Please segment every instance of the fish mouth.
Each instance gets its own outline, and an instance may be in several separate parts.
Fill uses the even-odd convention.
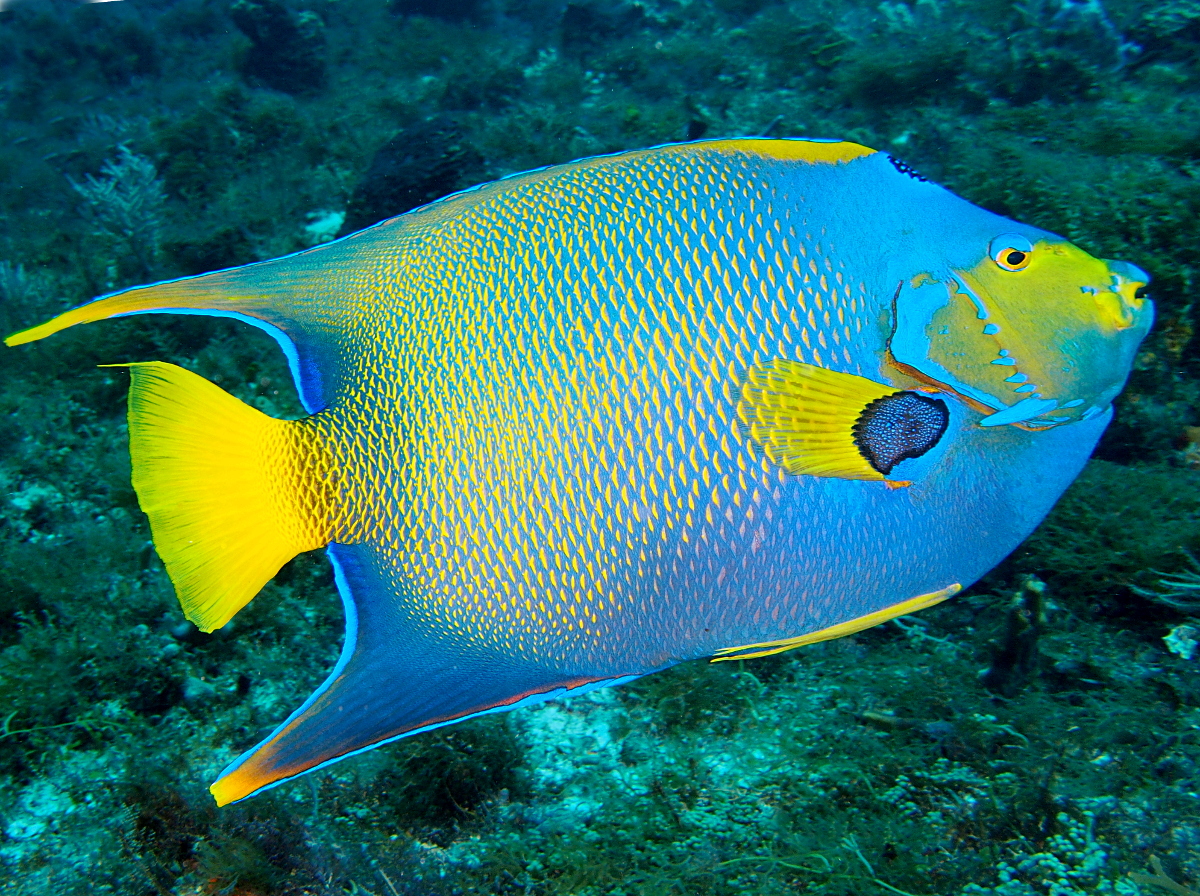
[[[902,371],[937,388],[955,393],[983,415],[978,424],[987,427],[1010,425],[1034,431],[1090,418],[1106,411],[1127,380],[1138,346],[1153,322],[1153,303],[1141,295],[1150,277],[1131,263],[1095,259],[1068,243],[1041,242],[1034,249],[1044,257],[1041,269],[1024,281],[992,269],[990,259],[970,270],[952,270],[941,278],[925,273],[899,284],[893,303],[893,330],[889,343],[889,361]]]

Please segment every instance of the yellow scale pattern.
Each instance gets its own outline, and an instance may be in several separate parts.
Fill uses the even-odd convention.
[[[850,350],[862,325],[863,285],[850,282],[821,236],[773,208],[764,171],[741,152],[640,152],[557,171],[481,197],[459,215],[414,219],[413,241],[396,260],[395,285],[357,324],[347,388],[315,421],[333,443],[346,503],[337,541],[377,543],[407,611],[444,636],[530,659],[577,662],[625,651],[612,629],[625,635],[653,611],[654,588],[679,587],[701,596],[722,584],[724,556],[736,542],[752,543],[771,516],[783,473],[743,439],[735,410],[748,367],[777,357],[854,367]],[[688,613],[687,600],[674,602],[672,614]]]
[[[284,538],[294,544],[303,546],[300,550],[311,550],[327,545],[338,533],[335,527],[340,503],[336,486],[339,481],[334,454],[329,451],[327,439],[318,417],[297,421],[270,421],[274,425],[266,426],[260,451],[264,473],[270,480],[269,494],[274,506],[269,511],[271,518],[281,527]]]

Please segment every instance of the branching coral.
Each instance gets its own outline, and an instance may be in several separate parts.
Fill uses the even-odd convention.
[[[149,159],[134,153],[124,144],[118,147],[118,157],[105,163],[100,177],[88,174],[83,183],[72,182],[73,189],[84,199],[84,212],[98,235],[112,241],[118,250],[124,250],[137,268],[130,272],[140,277],[149,277],[160,250],[165,194],[155,166]]]

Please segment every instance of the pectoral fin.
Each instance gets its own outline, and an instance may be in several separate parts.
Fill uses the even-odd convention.
[[[769,459],[793,474],[859,480],[884,480],[899,462],[923,455],[939,442],[947,427],[950,416],[943,400],[917,392],[900,390],[863,377],[838,372],[799,362],[780,359],[752,368],[743,387],[738,413],[749,438],[761,447]]]

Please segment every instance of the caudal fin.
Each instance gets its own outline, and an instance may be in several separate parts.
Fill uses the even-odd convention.
[[[126,364],[132,375],[128,415],[134,489],[149,520],[154,543],[173,583],[186,617],[207,633],[225,625],[294,555],[329,544],[335,529],[335,495],[332,457],[313,418],[297,421],[276,420],[247,405],[196,374],[164,362]]]

